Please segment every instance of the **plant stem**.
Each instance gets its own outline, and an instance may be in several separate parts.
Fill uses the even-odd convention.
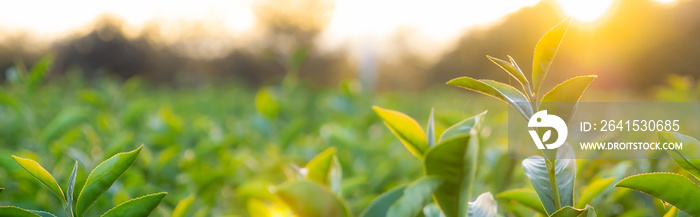
[[[556,180],[555,167],[555,163],[556,159],[545,159],[547,169],[551,186],[554,198],[554,201],[556,210],[558,210],[562,208],[561,203],[561,198],[559,192],[558,185]]]

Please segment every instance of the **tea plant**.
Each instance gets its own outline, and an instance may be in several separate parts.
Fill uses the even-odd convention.
[[[387,216],[396,217],[415,216],[421,214],[428,216],[476,216],[487,217],[496,216],[496,204],[490,193],[484,193],[473,202],[469,202],[476,169],[479,147],[479,131],[485,112],[457,123],[444,131],[439,139],[435,139],[434,120],[432,113],[426,133],[415,120],[402,113],[374,106],[376,112],[410,152],[424,163],[425,175],[408,184],[393,189],[377,197],[359,216],[366,217],[376,217]],[[334,189],[339,183],[341,173],[335,155],[335,149],[329,149],[312,159],[305,167],[298,170],[299,179],[278,187],[275,192],[279,199],[289,206],[292,211],[300,216],[309,217],[335,216],[342,217],[352,216],[343,200]],[[433,200],[436,204],[428,204]]]
[[[507,84],[489,80],[462,77],[451,80],[447,84],[472,90],[494,97],[511,105],[527,120],[537,111],[545,111],[558,116],[568,122],[575,109],[575,104],[588,86],[597,76],[580,76],[569,79],[558,85],[544,95],[540,92],[542,84],[548,72],[554,57],[572,19],[567,18],[549,31],[540,39],[535,48],[531,80],[528,80],[516,62],[509,55],[509,61],[487,56],[490,60],[510,74],[520,85],[520,89]],[[574,199],[574,184],[576,173],[576,163],[573,151],[570,145],[566,144],[555,150],[544,150],[543,156],[532,156],[522,161],[522,165],[536,192],[537,197],[526,191],[516,191],[504,193],[508,198],[519,202],[545,215],[554,216],[596,216],[593,207],[587,205],[583,207],[575,208]],[[557,104],[551,102],[572,102],[564,104]]]
[[[93,205],[132,164],[136,159],[144,145],[132,151],[118,154],[104,161],[92,170],[79,193],[77,199],[74,198],[75,192],[77,174],[79,166],[77,161],[76,161],[64,192],[56,180],[51,174],[35,161],[28,159],[15,156],[12,156],[17,163],[43,185],[49,189],[62,203],[67,215],[73,217],[83,217]],[[162,192],[143,196],[129,200],[113,208],[101,215],[103,217],[121,217],[125,216],[136,217],[147,217],[158,205],[167,193]],[[38,216],[45,217],[56,216],[49,212],[23,209],[17,207],[7,206],[5,207],[0,207],[0,216],[25,217],[33,217]]]
[[[700,187],[688,178],[676,173],[646,173],[632,176],[624,179],[614,186],[632,189],[648,194],[664,201],[674,206],[675,209],[669,210],[666,216],[684,216],[686,212],[692,216],[700,216],[700,207],[697,202],[700,201]],[[684,170],[697,180],[700,178],[700,147],[700,142],[692,137],[673,132],[657,132],[657,136],[661,142],[672,142],[684,144],[682,153],[677,150],[667,150],[667,152],[676,163]]]

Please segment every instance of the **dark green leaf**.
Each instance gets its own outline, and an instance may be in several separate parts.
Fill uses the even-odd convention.
[[[559,193],[561,206],[573,206],[573,195],[574,183],[576,172],[576,162],[572,147],[566,143],[557,149],[557,158],[555,161],[555,175]],[[539,156],[532,156],[522,161],[523,169],[530,180],[542,203],[546,211],[550,214],[555,212],[556,208],[554,200],[555,199],[546,165],[545,159]]]
[[[294,211],[298,215],[302,217],[350,217],[351,215],[345,204],[341,200],[318,183],[305,180],[300,180],[281,186],[275,194]]]
[[[373,108],[393,134],[397,136],[399,139],[410,152],[417,157],[422,159],[425,152],[428,148],[428,143],[423,130],[417,122],[412,118],[400,112],[382,108],[375,105]]]
[[[84,216],[88,210],[104,192],[108,190],[113,183],[131,166],[142,149],[143,145],[138,148],[130,152],[120,153],[113,156],[99,165],[90,173],[80,194],[77,200],[75,212],[78,217]]]
[[[165,191],[160,193],[152,194],[133,199],[125,202],[113,208],[102,215],[101,217],[147,217],[158,205],[167,194]]]
[[[423,207],[432,200],[431,196],[436,189],[444,182],[439,178],[430,176],[426,176],[419,179],[408,185],[405,189],[402,197],[395,202],[389,209],[387,213],[387,217],[411,217],[415,216],[422,211]]]
[[[9,206],[2,206],[4,207],[0,207],[0,217],[41,217],[41,216],[21,208]]]
[[[698,206],[698,201],[700,201],[700,187],[685,177],[674,173],[649,173],[632,176],[624,179],[616,184],[615,187],[621,187],[633,189],[653,196],[673,205],[679,209],[693,216],[700,216],[700,206]]]
[[[532,82],[533,86],[533,90],[536,95],[539,95],[539,91],[545,77],[550,67],[554,57],[565,34],[572,19],[567,18],[551,29],[539,40],[535,48],[533,60]]]

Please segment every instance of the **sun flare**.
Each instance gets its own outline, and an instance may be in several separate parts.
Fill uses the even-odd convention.
[[[573,17],[574,19],[585,22],[592,22],[597,20],[602,17],[605,13],[609,11],[613,3],[613,0],[557,0],[557,1],[564,12],[568,15]]]

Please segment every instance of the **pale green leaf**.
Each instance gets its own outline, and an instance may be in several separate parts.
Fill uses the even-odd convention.
[[[503,60],[487,55],[487,58],[507,72],[520,83],[524,90],[527,85],[529,85],[527,78],[525,76],[518,66],[513,63],[515,63],[511,57],[509,55],[510,62]]]
[[[318,183],[306,180],[301,180],[286,184],[280,187],[275,193],[284,203],[288,205],[290,209],[300,216],[305,217],[350,217],[351,215],[345,204],[341,200]]]
[[[621,187],[628,188],[648,194],[664,201],[693,216],[700,216],[700,206],[698,206],[698,201],[700,201],[700,187],[687,178],[683,176],[673,173],[649,173],[632,176],[624,179],[616,184],[615,187]]]
[[[497,217],[497,204],[493,197],[493,196],[489,191],[478,196],[474,202],[469,202],[468,207],[469,205],[468,217]]]
[[[657,136],[661,142],[666,142],[683,143],[683,150],[667,150],[668,153],[677,164],[682,168],[698,179],[700,179],[700,142],[694,138],[689,136],[674,132],[657,132]]]
[[[562,208],[551,215],[551,217],[595,217],[597,216],[594,209],[590,206],[588,205],[583,209],[579,209],[568,206]]]
[[[66,200],[62,190],[57,182],[53,176],[34,160],[18,157],[13,155],[14,160],[25,170],[41,183],[48,188],[63,202]]]
[[[125,202],[113,208],[102,215],[101,217],[147,217],[158,205],[167,194],[165,191],[160,193],[152,194],[133,199]]]
[[[425,152],[428,148],[428,144],[425,133],[418,123],[412,118],[400,112],[382,108],[375,105],[373,108],[393,134],[397,136],[399,139],[410,152],[417,157],[422,159]]]
[[[537,194],[534,190],[526,189],[515,189],[503,192],[497,195],[497,198],[505,200],[509,200],[514,201],[527,207],[543,215],[547,215],[547,214]]]
[[[590,76],[578,76],[565,81],[556,86],[550,91],[543,96],[538,111],[547,110],[549,114],[557,115],[567,123],[574,112],[576,104],[589,85],[597,76],[592,75]]]
[[[185,217],[195,199],[194,195],[191,195],[186,198],[181,200],[176,206],[173,212],[171,217]]]
[[[604,179],[600,179],[596,180],[591,183],[586,187],[584,189],[581,195],[578,200],[576,208],[585,208],[585,207],[593,198],[599,194],[608,187],[610,186],[610,185],[614,180],[614,178],[608,178]]]
[[[532,82],[533,86],[533,90],[536,95],[539,95],[539,91],[545,77],[550,67],[555,55],[572,19],[567,18],[551,29],[539,40],[535,48],[533,60]]]
[[[448,81],[447,84],[479,92],[506,102],[512,106],[524,117],[528,119],[534,114],[532,109],[526,96],[515,88],[507,84],[502,83],[490,80],[478,80],[468,77],[460,77]]]
[[[435,144],[435,135],[434,116],[434,109],[431,109],[430,115],[426,132],[426,137],[428,144],[429,147],[433,147]]]
[[[70,212],[70,216],[74,216],[74,210],[73,205],[74,193],[76,177],[77,177],[78,165],[79,165],[77,161],[75,161],[74,167],[71,173],[69,180],[67,184],[66,198],[67,206]]]

